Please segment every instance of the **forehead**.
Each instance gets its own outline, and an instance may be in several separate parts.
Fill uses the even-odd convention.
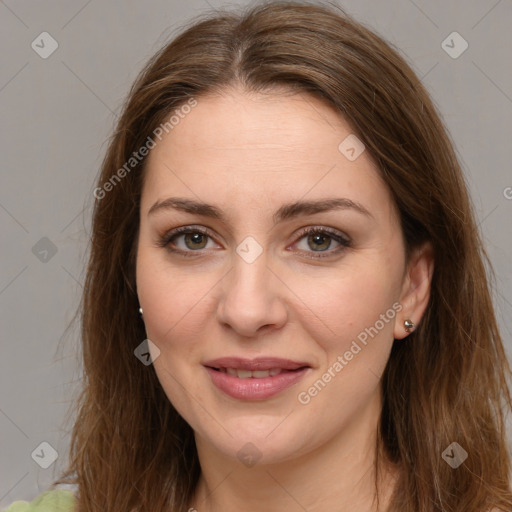
[[[174,119],[179,119],[154,147],[148,156],[141,208],[148,210],[152,201],[164,199],[165,195],[183,195],[233,207],[239,202],[247,205],[276,200],[289,201],[304,197],[313,199],[336,195],[349,196],[353,201],[366,202],[381,210],[393,208],[390,195],[371,156],[365,150],[353,160],[353,153],[346,153],[347,144],[359,152],[361,149],[349,124],[337,113],[323,102],[308,94],[257,94],[234,89],[218,95],[197,97],[197,105]]]

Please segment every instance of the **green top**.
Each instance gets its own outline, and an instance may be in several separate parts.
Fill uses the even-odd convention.
[[[54,490],[47,490],[38,496],[32,501],[30,503],[26,501],[15,501],[1,512],[72,512],[74,508],[74,495],[72,491],[65,489],[56,489]]]

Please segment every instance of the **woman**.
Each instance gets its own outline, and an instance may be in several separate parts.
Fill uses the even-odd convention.
[[[338,9],[294,2],[265,4],[242,15],[219,13],[191,26],[152,58],[133,86],[104,161],[97,188],[90,259],[83,300],[83,355],[86,380],[73,433],[70,468],[59,482],[77,484],[74,511],[340,510],[485,512],[512,509],[504,414],[511,404],[506,380],[510,372],[492,307],[484,264],[485,257],[461,171],[448,137],[429,96],[405,61],[383,40]]]

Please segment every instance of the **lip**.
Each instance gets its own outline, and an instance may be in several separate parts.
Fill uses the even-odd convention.
[[[252,359],[246,359],[235,357],[227,357],[203,363],[214,385],[221,391],[232,398],[244,400],[263,400],[274,396],[297,383],[311,368],[307,363],[268,357]],[[221,372],[218,368],[233,368],[252,371],[280,368],[282,372],[274,376],[259,378],[250,378],[244,379]]]

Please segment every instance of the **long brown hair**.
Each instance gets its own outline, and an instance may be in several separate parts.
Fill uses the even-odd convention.
[[[430,302],[419,328],[404,341],[395,343],[382,380],[384,402],[376,449],[400,469],[389,511],[420,511],[481,512],[494,507],[511,511],[510,464],[503,416],[512,405],[507,382],[510,373],[490,297],[485,255],[462,174],[448,134],[426,90],[406,62],[391,45],[338,8],[301,2],[273,2],[259,5],[244,13],[218,12],[192,24],[150,60],[132,87],[104,159],[96,196],[90,254],[82,304],[84,387],[76,405],[77,416],[72,435],[69,468],[59,481],[77,483],[77,512],[150,511],[186,511],[200,473],[192,429],[177,413],[163,391],[152,366],[144,366],[133,353],[145,337],[144,325],[139,317],[134,268],[139,222],[139,209],[145,159],[125,165],[171,113],[191,100],[239,83],[248,91],[269,91],[277,87],[321,97],[349,123],[377,163],[398,207],[408,251],[428,240],[434,249],[435,264]],[[441,455],[455,441],[469,454],[463,464],[454,470]]]

